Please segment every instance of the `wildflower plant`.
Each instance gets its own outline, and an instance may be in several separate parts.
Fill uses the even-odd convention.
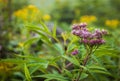
[[[84,45],[86,51],[86,55],[85,58],[83,58],[82,66],[86,66],[86,65],[89,60],[91,56],[91,54],[93,54],[96,50],[97,48],[98,50],[98,47],[105,43],[105,39],[104,41],[103,36],[108,34],[109,33],[105,30],[104,29],[100,30],[101,29],[96,29],[93,31],[89,31],[87,27],[87,24],[85,23],[81,23],[79,24],[74,24],[72,27],[72,34],[78,37],[80,40],[79,42]],[[83,72],[83,68],[81,69],[80,70],[80,74],[78,74],[78,78],[77,76],[76,81],[79,81],[82,73]],[[74,55],[78,54],[78,50],[75,50],[71,53]]]
[[[56,23],[54,26],[52,30],[52,31],[42,22],[40,20],[40,24],[36,26],[37,25],[30,24],[26,24],[26,26],[27,30],[35,32],[35,33],[39,35],[29,39],[23,43],[22,42],[22,46],[18,46],[21,48],[19,56],[18,54],[15,54],[16,58],[15,59],[3,60],[1,61],[6,62],[11,62],[14,64],[16,64],[15,68],[17,68],[22,71],[21,73],[23,77],[22,80],[35,81],[40,81],[38,80],[45,81],[52,81],[50,80],[59,81],[73,81],[92,80],[92,81],[95,80],[97,81],[96,74],[98,77],[100,73],[104,74],[99,76],[105,77],[103,75],[105,74],[109,76],[111,76],[111,75],[102,65],[97,62],[96,57],[94,54],[97,49],[103,44],[105,43],[105,39],[104,41],[103,36],[107,34],[107,31],[102,29],[103,30],[95,29],[94,31],[90,31],[86,23],[74,24],[72,27],[72,31],[70,32],[65,32],[61,33],[61,36],[62,40],[57,37],[56,28],[57,30]],[[35,44],[36,45],[40,48],[34,51],[33,48],[36,48]],[[35,43],[32,47],[30,46],[34,43]],[[54,38],[54,43],[53,41]],[[31,50],[32,48],[32,52]],[[17,61],[16,59],[17,57]]]
[[[38,62],[40,66],[45,66],[41,68],[39,68],[39,67],[35,69],[33,73],[39,70],[42,71],[42,74],[35,75],[33,74],[26,74],[25,72],[26,78],[27,80],[31,79],[31,80],[35,78],[36,79],[40,78],[43,79],[47,80],[66,81],[79,81],[85,79],[89,79],[90,75],[95,76],[94,73],[99,73],[110,75],[110,73],[103,67],[99,65],[99,63],[93,61],[94,53],[101,45],[105,43],[105,41],[103,38],[103,36],[107,34],[107,31],[103,29],[102,30],[96,29],[94,31],[90,31],[87,27],[87,24],[85,23],[75,24],[72,26],[72,30],[71,32],[67,32],[61,33],[61,38],[62,36],[63,41],[59,40],[56,33],[56,26],[54,26],[52,32],[48,29],[48,28],[44,23],[40,22],[40,28],[39,26],[29,25],[30,24],[26,25],[26,26],[28,30],[33,31],[37,33],[39,37],[36,37],[26,41],[23,47],[24,49],[26,46],[26,45],[36,40],[40,40],[43,42],[39,45],[43,48],[39,51],[45,54],[41,55],[37,55],[39,56],[34,58],[41,59],[41,63],[39,60]],[[31,73],[31,70],[27,67],[31,68],[35,68],[36,67],[36,63],[32,62],[33,67],[32,65],[31,67],[31,63],[25,63],[25,68],[27,68],[27,73],[28,72]],[[23,49],[24,57],[26,57],[26,51],[25,53]],[[55,41],[53,44],[52,39],[56,40]],[[98,71],[99,72],[94,72],[94,71]],[[32,59],[35,61],[38,61],[36,60]],[[93,80],[97,79],[95,78],[96,79],[91,79]],[[41,45],[44,44],[44,46]],[[83,48],[80,47],[83,46]],[[82,50],[82,51],[79,50],[83,49]],[[29,77],[29,78],[27,77],[28,75]],[[45,49],[44,47],[45,45]],[[31,58],[31,55],[30,56]]]

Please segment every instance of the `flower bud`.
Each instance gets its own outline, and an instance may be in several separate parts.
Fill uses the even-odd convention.
[[[99,42],[98,42],[100,45],[105,43],[106,42],[102,39],[99,39]]]
[[[78,50],[74,50],[72,53],[72,55],[77,55],[78,54]]]
[[[75,23],[72,27],[73,30],[77,30],[80,29],[78,25],[76,24]]]
[[[86,31],[82,30],[84,31],[80,31],[82,32],[81,37],[86,39],[86,38],[90,37],[90,32]]]
[[[87,39],[83,39],[82,41],[84,44],[88,44],[89,41]]]

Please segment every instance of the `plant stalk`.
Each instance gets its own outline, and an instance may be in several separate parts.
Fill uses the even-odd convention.
[[[87,66],[86,65],[89,59],[91,54],[92,54],[92,48],[91,48],[89,53],[87,55],[83,62],[83,66]],[[79,73],[77,78],[76,81],[80,81],[80,78],[82,74],[83,70],[83,68],[80,68],[80,73]]]

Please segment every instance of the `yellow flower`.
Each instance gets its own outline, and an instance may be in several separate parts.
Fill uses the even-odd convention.
[[[9,1],[5,0],[0,0],[0,3],[7,3]]]
[[[37,9],[37,7],[33,5],[28,5],[28,7],[26,8],[33,9]]]
[[[7,72],[11,70],[12,70],[14,65],[11,63],[2,62],[1,64],[0,62],[0,70],[1,72],[5,72],[6,71]]]
[[[17,17],[18,18],[23,19],[21,20],[26,20],[27,19],[28,11],[26,9],[23,9],[19,10],[13,13],[13,15]]]
[[[111,20],[107,20],[105,21],[105,25],[111,28],[117,28],[119,24],[119,20],[115,19]]]
[[[48,21],[51,19],[51,16],[47,14],[43,16],[43,20]]]
[[[24,45],[24,43],[20,42],[19,41],[18,46],[23,47]]]
[[[23,20],[24,21],[36,21],[38,19],[38,15],[42,15],[40,13],[40,11],[36,6],[32,5],[27,5],[29,6],[25,7],[24,8],[14,12],[13,15],[19,19]]]
[[[92,23],[96,21],[97,21],[97,20],[96,16],[90,15],[84,15],[86,16],[82,16],[80,19],[80,22]]]

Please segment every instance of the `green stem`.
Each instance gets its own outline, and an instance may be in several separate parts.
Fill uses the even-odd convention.
[[[62,73],[64,73],[65,67],[65,59],[62,59],[62,63],[63,61],[62,66]]]
[[[89,59],[91,54],[92,54],[92,48],[90,48],[90,52],[87,52],[87,55],[83,62],[83,66],[87,66],[86,65]],[[82,68],[80,68],[80,73],[78,73],[78,77],[77,77],[76,81],[80,81],[80,78],[84,69]]]

